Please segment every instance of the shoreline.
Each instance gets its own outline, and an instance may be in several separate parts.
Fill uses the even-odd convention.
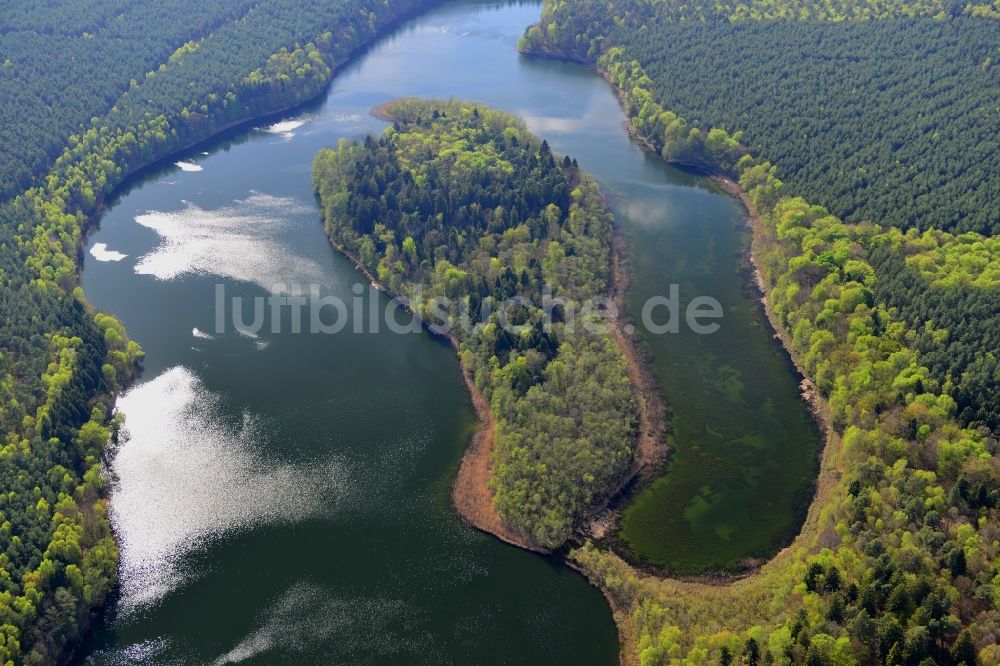
[[[760,253],[760,244],[765,242],[765,222],[745,190],[731,178],[721,175],[712,175],[712,179],[724,192],[740,202],[746,212],[745,225],[751,232],[751,241],[745,257],[754,284],[759,291],[759,299],[764,308],[767,321],[772,328],[774,337],[784,349],[801,378],[799,386],[801,398],[806,402],[819,431],[822,443],[817,452],[818,471],[813,486],[812,497],[806,510],[802,526],[792,541],[748,575],[756,573],[778,561],[797,547],[815,530],[819,521],[819,515],[836,486],[841,474],[836,458],[840,448],[841,436],[833,427],[830,417],[830,409],[826,400],[819,392],[794,349],[787,331],[778,324],[778,319],[767,296],[769,289],[761,268]]]
[[[672,166],[693,169],[710,180],[726,194],[739,202],[746,212],[743,224],[752,234],[745,252],[745,261],[749,270],[747,282],[757,289],[767,322],[771,327],[774,337],[788,355],[801,378],[800,387],[801,397],[807,404],[819,430],[822,443],[817,453],[818,469],[811,498],[799,531],[788,544],[750,570],[730,575],[709,574],[688,576],[664,575],[629,562],[612,548],[607,550],[638,578],[658,582],[669,582],[684,587],[693,586],[729,587],[751,580],[766,570],[778,566],[795,550],[802,547],[815,547],[815,543],[803,543],[808,539],[822,540],[822,535],[817,534],[820,515],[841,475],[836,460],[840,445],[840,436],[832,427],[827,403],[819,393],[794,351],[787,333],[781,327],[767,298],[768,288],[760,266],[759,245],[763,240],[764,222],[749,196],[735,180],[715,169],[664,158],[635,127],[627,113],[628,102],[626,93],[613,83],[608,72],[595,64],[544,45],[541,49],[520,52],[524,55],[579,64],[595,72],[608,84],[618,100],[624,116],[623,125],[630,139],[646,153]],[[622,603],[586,566],[567,558],[568,565],[582,574],[607,598],[617,627],[620,641],[620,663],[624,666],[638,665],[639,661],[635,628],[628,611],[629,606]]]
[[[492,476],[493,462],[493,445],[496,435],[496,423],[490,404],[478,387],[460,355],[461,347],[458,338],[452,333],[442,334],[424,326],[425,330],[435,337],[447,340],[459,358],[459,368],[479,422],[460,461],[458,470],[452,483],[451,496],[452,505],[461,520],[466,524],[511,545],[540,554],[551,554],[549,550],[539,547],[527,536],[514,529],[503,520],[493,502],[493,492],[489,485]],[[356,269],[369,279],[373,287],[391,297],[396,297],[354,253],[330,239],[331,245],[355,264]],[[410,97],[401,97],[387,100],[373,107],[369,112],[371,116],[387,122],[393,122],[398,119],[387,110],[392,104],[416,98]],[[408,304],[404,304],[405,309],[413,315],[412,309]]]
[[[278,108],[261,114],[227,122],[210,130],[206,135],[148,161],[136,165],[122,174],[121,181],[105,194],[98,197],[93,211],[81,224],[76,256],[77,270],[75,286],[80,288],[83,307],[92,315],[100,313],[118,318],[114,313],[102,311],[91,303],[82,289],[82,274],[86,267],[86,246],[91,236],[99,230],[101,221],[108,210],[107,202],[117,197],[142,178],[144,174],[191,153],[198,148],[217,141],[230,131],[237,131],[245,126],[250,130],[252,125],[267,119],[282,117],[313,102],[325,93],[338,68],[350,60],[353,54],[332,68],[330,81],[324,84],[321,91],[308,99]],[[117,597],[119,584],[117,568],[115,578],[107,598],[89,607],[80,628],[80,640],[66,646],[61,656],[68,663],[75,663],[80,658],[79,651],[99,620],[112,611],[113,598]],[[118,398],[142,380],[145,369],[140,361],[139,368],[119,386],[119,391],[91,397],[98,400],[107,398],[113,411]],[[111,446],[106,445],[101,452],[102,462],[110,469]],[[110,502],[110,484],[102,484],[97,496]],[[122,547],[117,532],[111,528],[111,535],[119,552]],[[114,433],[117,437],[117,424],[112,423]],[[133,341],[126,329],[126,341]]]
[[[475,383],[464,364],[459,360],[460,370],[479,420],[479,425],[473,435],[459,464],[459,468],[452,483],[451,497],[452,505],[463,523],[511,545],[546,556],[552,552],[536,546],[526,537],[519,534],[503,521],[493,502],[493,492],[489,485],[492,474],[492,457],[496,426],[490,405]],[[457,352],[459,348],[457,339],[450,335],[447,337]]]
[[[616,527],[620,519],[620,506],[613,508],[624,493],[630,495],[655,479],[668,454],[666,409],[643,349],[639,346],[634,327],[627,319],[625,308],[627,291],[631,278],[627,263],[628,250],[623,231],[617,227],[612,215],[608,258],[609,272],[607,295],[616,310],[614,324],[607,333],[623,357],[635,401],[637,422],[632,464],[618,484],[589,513],[574,529],[577,535],[601,540]],[[479,425],[469,442],[452,485],[452,505],[464,523],[511,545],[544,555],[553,554],[531,543],[506,525],[494,507],[489,482],[492,476],[492,450],[496,429],[495,421],[489,404],[460,359],[460,370],[478,416]],[[565,566],[581,575],[602,594],[609,606],[618,636],[620,665],[639,666],[636,635],[628,620],[627,608],[583,566],[568,554],[557,558]],[[371,281],[373,287],[391,296],[390,292],[354,254],[330,239],[334,248],[354,263],[356,268]],[[369,110],[371,116],[390,123],[397,119],[388,109],[393,103],[415,98],[401,97],[382,102]],[[456,352],[460,351],[459,340],[452,334],[430,333],[447,339]],[[639,140],[639,135],[628,125],[630,139]],[[651,146],[643,144],[644,150],[651,150]]]
[[[623,497],[629,497],[654,480],[666,461],[670,448],[666,440],[668,428],[666,408],[649,364],[646,351],[639,344],[635,328],[626,315],[626,297],[631,278],[628,266],[628,246],[624,233],[612,222],[609,264],[608,298],[617,311],[614,326],[607,332],[624,359],[636,406],[637,428],[632,465],[619,483],[607,496],[606,500],[593,508],[590,517],[577,529],[595,540],[601,540],[616,529],[620,520]]]
[[[152,159],[138,164],[122,173],[120,181],[106,193],[97,197],[93,212],[87,216],[81,227],[81,236],[78,248],[78,273],[84,269],[85,246],[90,235],[98,228],[101,219],[107,211],[106,203],[120,194],[147,171],[184,156],[197,148],[205,147],[223,138],[226,133],[244,129],[253,129],[252,125],[272,119],[277,120],[315,103],[328,94],[334,80],[345,66],[353,61],[392,31],[402,26],[405,22],[441,5],[445,0],[426,0],[420,4],[387,21],[368,40],[352,49],[341,59],[329,65],[330,75],[315,93],[292,103],[277,102],[276,108],[221,123],[206,130],[206,133]],[[54,164],[47,166],[46,175],[50,174]],[[20,192],[9,200],[25,194]],[[81,286],[78,275],[77,286]]]
[[[746,571],[727,574],[714,573],[667,576],[630,564],[632,568],[654,577],[719,585],[726,585],[752,576],[796,543],[810,520],[816,500],[820,495],[825,463],[829,457],[827,450],[832,439],[840,439],[832,428],[825,402],[794,352],[788,335],[780,326],[767,297],[768,290],[760,265],[757,248],[761,240],[764,222],[749,196],[736,181],[716,168],[664,158],[635,127],[627,113],[627,94],[613,83],[608,72],[603,68],[557,49],[543,47],[539,50],[521,51],[524,55],[579,64],[596,73],[609,85],[618,100],[624,116],[623,125],[630,138],[646,153],[673,167],[691,170],[708,179],[726,194],[740,203],[746,212],[743,224],[751,233],[751,240],[745,251],[745,259],[750,273],[748,281],[759,293],[758,298],[763,305],[767,322],[775,338],[789,357],[801,378],[800,385],[801,398],[806,402],[819,430],[823,443],[817,454],[820,465],[814,492],[799,534],[786,546],[756,566]]]
[[[765,223],[745,190],[735,181],[727,176],[715,174],[710,177],[713,182],[728,195],[740,202],[747,214],[743,225],[751,231],[751,242],[745,254],[745,258],[752,282],[759,292],[759,300],[764,308],[767,319],[773,331],[773,337],[777,340],[788,355],[802,379],[799,386],[802,399],[807,403],[823,438],[828,438],[832,433],[832,429],[823,400],[817,389],[794,352],[790,339],[785,331],[777,325],[777,317],[772,308],[768,298],[768,286],[761,269],[757,246],[761,241],[762,230]]]
[[[492,469],[492,455],[496,426],[489,403],[476,385],[473,378],[459,356],[459,369],[468,392],[479,422],[461,459],[458,471],[452,484],[451,498],[452,504],[461,520],[468,525],[511,545],[546,556],[552,552],[535,545],[526,535],[521,534],[505,523],[493,505],[493,493],[489,486]],[[357,270],[369,280],[373,288],[392,298],[397,298],[371,271],[356,254],[328,237],[328,241],[333,249],[351,261]],[[446,341],[458,355],[461,351],[459,341],[454,334],[437,332],[424,325],[424,330],[434,337]],[[415,314],[409,303],[403,303],[403,308],[411,314]]]
[[[636,634],[633,627],[628,621],[628,615],[629,607],[621,602],[591,574],[589,570],[574,559],[568,557],[563,560],[566,566],[584,577],[590,585],[597,589],[605,599],[611,611],[618,636],[619,648],[619,666],[641,666]]]
[[[82,289],[82,275],[86,265],[86,246],[92,234],[98,230],[101,222],[108,209],[108,202],[122,194],[148,172],[191,153],[198,148],[212,144],[224,138],[227,133],[251,129],[259,122],[284,117],[298,110],[319,102],[328,94],[334,80],[344,67],[361,55],[389,33],[415,17],[442,4],[440,0],[427,0],[387,21],[366,41],[352,49],[341,59],[330,65],[330,76],[315,93],[291,103],[276,101],[275,108],[207,127],[202,134],[175,148],[153,158],[136,164],[122,173],[119,182],[106,192],[97,196],[93,209],[80,223],[80,232],[76,250],[76,272],[73,288],[80,288],[82,306],[91,315],[102,312],[91,303]],[[106,598],[88,606],[78,629],[78,638],[64,645],[58,657],[68,663],[75,663],[86,640],[98,622],[110,612],[120,584],[116,565],[114,580]],[[145,370],[140,360],[139,366],[116,391],[91,396],[91,401],[107,399],[113,408],[120,396],[141,380]],[[100,499],[110,501],[110,484],[103,483],[97,494]],[[112,527],[110,533],[117,551],[122,550],[119,535]],[[12,201],[37,185],[34,181],[27,189],[12,196],[3,202]],[[106,462],[111,447],[107,445],[101,451],[102,461]],[[55,161],[47,165],[43,179],[54,171]],[[112,422],[113,437],[117,439],[118,423]],[[126,330],[126,341],[132,340]]]
[[[620,518],[620,507],[611,508],[625,491],[630,494],[655,479],[668,454],[666,410],[644,351],[639,345],[634,328],[625,315],[625,301],[630,280],[627,245],[623,232],[616,226],[612,216],[608,259],[609,271],[607,295],[617,312],[608,333],[624,359],[636,407],[637,429],[631,466],[621,480],[600,503],[594,505],[587,516],[574,529],[577,535],[601,539],[616,527]],[[452,484],[451,498],[453,507],[463,522],[504,542],[543,555],[553,555],[552,551],[540,548],[510,528],[495,509],[489,484],[492,474],[492,450],[496,429],[492,409],[460,358],[460,370],[477,414],[479,425],[470,439]],[[568,554],[557,557],[560,562],[583,577],[602,594],[609,606],[618,636],[620,665],[639,666],[634,629],[627,620],[628,607],[623,604],[584,567]],[[331,245],[353,263],[358,271],[369,279],[373,287],[392,297],[392,294],[352,252],[330,239]],[[381,102],[369,111],[371,116],[390,123],[397,119],[387,110],[392,103],[414,98],[402,97]],[[445,335],[426,329],[434,336],[446,339],[456,352],[460,352],[460,343],[453,333]],[[630,138],[639,139],[628,127]]]
[[[632,279],[627,262],[628,258],[627,242],[622,232],[613,226],[610,257],[609,295],[619,314],[611,334],[625,358],[637,405],[639,420],[639,433],[634,454],[636,461],[635,477],[642,483],[650,479],[642,478],[663,463],[669,448],[665,440],[667,429],[666,410],[644,350],[638,345],[634,326],[622,316],[625,311],[627,291]]]
[[[618,518],[611,506],[623,491],[636,483],[644,485],[656,477],[652,472],[663,463],[667,454],[665,409],[654,379],[642,351],[637,345],[633,327],[624,316],[626,294],[630,279],[626,261],[627,249],[625,238],[612,221],[610,230],[608,296],[616,308],[615,325],[607,332],[623,356],[636,404],[637,429],[632,464],[618,484],[608,492],[605,500],[595,505],[573,530],[600,539],[616,526]],[[506,524],[493,505],[493,493],[489,486],[492,475],[492,453],[496,427],[491,407],[460,359],[461,372],[480,422],[463,456],[452,487],[452,505],[464,522],[505,542],[537,553],[548,554],[552,552],[534,544],[531,539]],[[377,289],[394,296],[353,253],[331,241],[336,249],[349,258]],[[388,110],[392,104],[418,98],[400,97],[383,102],[370,109],[370,116],[392,123],[398,119]],[[445,335],[430,331],[434,335],[447,339],[456,352],[460,353],[460,343],[453,333]]]

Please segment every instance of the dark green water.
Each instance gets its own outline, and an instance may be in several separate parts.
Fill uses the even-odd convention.
[[[638,322],[646,299],[663,293],[663,284],[678,284],[681,308],[701,294],[720,300],[725,314],[716,333],[701,336],[682,324],[678,334],[643,335],[668,410],[672,451],[668,472],[638,494],[624,510],[620,535],[643,559],[676,571],[691,572],[737,567],[749,558],[766,558],[795,536],[811,496],[817,471],[818,429],[799,393],[796,371],[787,356],[776,344],[760,303],[747,294],[740,258],[750,240],[739,224],[741,218],[734,200],[690,190],[676,192],[659,208],[644,209],[623,202],[627,213],[633,281],[629,294],[629,314]]]
[[[708,290],[728,307],[712,362],[681,335],[650,339],[667,398],[676,412],[705,400],[686,422],[707,424],[730,439],[700,440],[702,447],[731,446],[733,430],[752,426],[759,457],[728,457],[701,483],[717,489],[746,481],[733,471],[745,464],[760,471],[757,495],[771,493],[776,518],[708,512],[689,521],[682,510],[694,501],[674,479],[690,451],[677,418],[678,451],[665,493],[645,494],[628,514],[626,537],[640,528],[647,539],[630,543],[654,559],[661,548],[669,558],[714,553],[719,543],[740,545],[745,537],[775,547],[794,526],[794,512],[784,508],[807,483],[815,443],[794,440],[796,423],[809,423],[794,393],[794,380],[739,291],[737,207],[704,183],[647,158],[627,140],[616,99],[603,81],[581,67],[518,57],[515,40],[538,15],[538,4],[500,5],[457,3],[427,13],[381,41],[338,76],[325,100],[271,128],[242,131],[182,158],[200,171],[164,164],[114,201],[89,246],[83,285],[95,306],[117,314],[148,353],[144,381],[120,400],[130,438],[114,456],[113,518],[122,546],[122,589],[114,608],[84,648],[85,664],[174,664],[617,663],[617,636],[605,601],[584,579],[555,562],[512,548],[462,526],[449,506],[449,488],[475,419],[452,352],[425,334],[351,333],[353,321],[337,335],[292,334],[286,312],[280,333],[216,333],[216,285],[229,296],[266,297],[275,283],[316,285],[350,303],[360,279],[351,264],[330,249],[322,230],[308,175],[318,148],[383,127],[367,110],[384,100],[403,95],[472,98],[518,113],[559,152],[576,156],[617,198],[621,221],[633,240],[637,298],[666,289],[669,280]],[[698,357],[680,368],[705,368],[673,385],[695,387],[688,403],[670,382],[675,348]],[[714,401],[708,379],[723,366],[732,367],[718,389],[734,401]],[[98,261],[89,253],[97,247],[128,255],[117,261]],[[742,510],[757,494],[736,491],[727,502]],[[360,307],[387,302],[365,288]],[[712,527],[732,523],[739,527],[725,541]],[[730,305],[746,309],[745,320],[729,312]],[[789,476],[778,486],[772,466]]]

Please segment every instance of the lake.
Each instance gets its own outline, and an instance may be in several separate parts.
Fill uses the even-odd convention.
[[[231,132],[149,171],[118,195],[88,242],[83,287],[94,306],[117,315],[147,353],[143,380],[119,400],[128,439],[112,454],[112,518],[121,546],[121,588],[112,608],[82,650],[84,664],[166,664],[617,663],[617,633],[602,594],[558,561],[519,550],[462,525],[450,506],[449,489],[476,420],[453,351],[427,333],[353,332],[356,315],[387,304],[327,242],[311,187],[310,168],[318,148],[386,127],[368,113],[374,105],[401,95],[478,100],[518,114],[558,152],[573,156],[602,182],[630,244],[634,278],[628,305],[637,318],[645,299],[678,284],[685,303],[693,294],[713,296],[726,308],[718,334],[643,336],[668,406],[674,453],[666,473],[625,509],[621,541],[640,558],[671,568],[695,571],[775,551],[796,532],[815,476],[817,437],[786,356],[776,347],[740,272],[740,253],[746,245],[739,206],[706,181],[652,160],[629,141],[615,95],[602,79],[580,66],[518,56],[515,40],[539,15],[540,5],[460,2],[429,11],[381,39],[337,75],[324,99],[290,115]],[[216,326],[217,289],[246,302],[314,284],[352,304],[349,325],[335,335],[293,333],[286,317],[255,331]]]

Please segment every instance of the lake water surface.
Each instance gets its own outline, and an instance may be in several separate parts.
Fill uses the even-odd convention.
[[[368,114],[370,107],[399,95],[473,99],[517,113],[558,152],[573,156],[606,187],[630,244],[635,277],[629,308],[677,283],[685,300],[696,293],[716,297],[727,310],[718,335],[647,336],[654,367],[670,407],[675,451],[669,471],[626,510],[622,536],[638,555],[680,569],[697,569],[775,550],[795,531],[815,468],[816,438],[786,359],[772,343],[738,270],[744,244],[738,206],[707,183],[649,158],[629,142],[615,96],[600,78],[578,66],[517,56],[516,39],[538,17],[539,5],[459,2],[428,12],[378,42],[337,76],[324,100],[272,125],[237,132],[148,173],[114,200],[87,248],[84,288],[95,307],[117,314],[147,354],[143,381],[120,399],[128,437],[113,457],[112,517],[122,548],[120,596],[83,653],[87,664],[396,664],[617,663],[617,637],[609,608],[597,590],[559,563],[510,547],[461,525],[449,503],[450,484],[476,421],[452,351],[426,334],[351,333],[353,322],[337,335],[292,334],[285,319],[280,332],[216,331],[216,288],[247,299],[313,283],[351,303],[361,282],[361,308],[386,306],[385,296],[372,294],[349,262],[332,251],[324,235],[309,176],[317,149],[386,126]]]

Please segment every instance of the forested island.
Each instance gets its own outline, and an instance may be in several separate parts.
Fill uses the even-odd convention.
[[[881,4],[767,3],[545,2],[541,24],[527,30],[520,49],[589,63],[617,88],[637,139],[667,160],[716,173],[725,186],[744,198],[753,224],[753,256],[772,320],[803,372],[813,380],[829,429],[816,498],[800,537],[757,573],[725,587],[644,575],[607,550],[587,544],[572,555],[616,600],[626,662],[810,663],[997,664],[1000,467],[997,462],[1000,252],[993,234],[997,228],[995,192],[986,165],[999,119],[992,104],[997,89],[991,51],[1000,29],[989,6],[938,6],[933,3]],[[920,113],[924,135],[901,139],[908,113]],[[900,86],[913,90],[922,102],[908,103],[906,94],[879,95]],[[950,135],[952,118],[971,125]],[[940,121],[924,115],[930,99]],[[820,78],[825,61],[839,63]]]
[[[743,578],[677,578],[629,565],[606,541],[578,543],[583,525],[662,443],[620,331],[584,304],[595,296],[615,295],[616,252],[610,215],[596,181],[505,112],[470,102],[397,101],[381,109],[393,123],[384,133],[321,151],[312,176],[329,239],[388,291],[403,298],[429,327],[449,333],[486,422],[485,455],[468,479],[471,522],[525,547],[548,551],[572,547],[567,558],[611,599],[628,664],[1000,664],[1000,302],[1000,199],[993,167],[1000,124],[997,71],[1000,7],[996,2],[759,0],[671,2],[664,0],[545,0],[541,22],[525,31],[521,51],[585,63],[600,72],[618,92],[635,140],[666,161],[712,175],[748,208],[753,259],[771,321],[811,386],[827,435],[815,497],[801,534],[775,558]],[[114,317],[94,310],[80,287],[82,244],[116,189],[146,167],[242,123],[296,106],[323,93],[338,67],[392,23],[433,3],[416,0],[222,0],[214,3],[68,0],[54,6],[15,0],[0,15],[0,448],[0,664],[66,662],[114,590],[119,555],[109,522],[105,462],[115,431],[114,398],[141,373],[143,352]]]
[[[312,175],[330,239],[431,326],[445,327],[457,346],[464,370],[489,404],[492,416],[490,475],[477,481],[493,490],[482,501],[491,502],[502,520],[501,536],[547,550],[559,548],[589,511],[607,499],[631,466],[636,435],[636,407],[623,355],[597,309],[588,310],[586,302],[608,293],[612,228],[599,188],[568,156],[559,158],[510,114],[467,102],[399,100],[380,107],[379,113],[394,123],[383,135],[322,150],[316,157]]]

